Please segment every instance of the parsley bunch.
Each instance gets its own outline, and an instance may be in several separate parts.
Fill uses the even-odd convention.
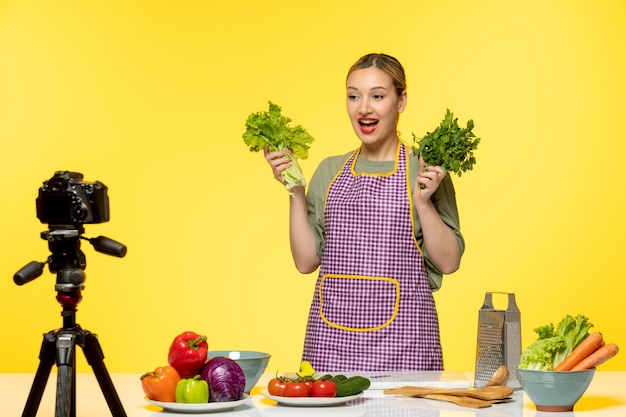
[[[314,139],[301,125],[289,126],[291,119],[281,114],[281,107],[269,101],[269,111],[263,111],[250,114],[245,123],[246,130],[243,135],[244,143],[248,145],[251,152],[258,152],[266,147],[271,151],[281,151],[286,157],[291,158],[291,167],[281,172],[281,176],[289,193],[294,186],[306,186],[306,181],[296,158],[305,160],[308,156],[308,150]],[[293,157],[287,153],[287,149],[292,153]]]
[[[473,152],[477,147],[480,140],[472,131],[474,124],[473,120],[469,120],[465,128],[459,127],[457,118],[454,118],[452,113],[447,109],[446,115],[438,127],[432,132],[427,132],[425,136],[419,139],[413,133],[413,150],[415,155],[421,155],[427,165],[437,166],[441,166],[444,170],[453,172],[460,176],[463,172],[471,170],[476,162]]]

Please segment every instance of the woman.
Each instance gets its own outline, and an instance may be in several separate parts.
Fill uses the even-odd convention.
[[[443,364],[437,313],[432,292],[441,286],[442,274],[450,274],[458,269],[465,245],[460,230],[452,179],[439,166],[425,166],[424,161],[411,153],[411,148],[401,141],[397,132],[398,118],[407,105],[406,81],[403,66],[394,58],[384,54],[368,54],[357,61],[349,70],[346,83],[348,113],[354,130],[361,143],[356,151],[323,160],[311,179],[307,194],[304,187],[295,187],[290,202],[290,245],[296,268],[304,274],[320,269],[308,320],[302,359],[310,362],[317,371],[382,371],[443,370]],[[265,155],[277,180],[281,181],[280,172],[289,166],[289,159],[279,152],[266,151]]]

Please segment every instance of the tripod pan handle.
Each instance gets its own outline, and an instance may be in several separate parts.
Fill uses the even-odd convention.
[[[22,285],[27,283],[33,280],[41,275],[46,264],[45,262],[32,261],[19,270],[14,276],[14,282],[18,285]]]

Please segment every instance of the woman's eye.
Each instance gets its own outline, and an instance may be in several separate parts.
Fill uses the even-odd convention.
[[[379,100],[384,98],[384,95],[380,94],[376,94],[371,97],[374,99]]]
[[[353,94],[348,94],[347,98],[349,99],[347,100],[355,100],[359,97],[357,95]]]

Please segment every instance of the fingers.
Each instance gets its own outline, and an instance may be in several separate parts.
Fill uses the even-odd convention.
[[[438,187],[445,177],[446,173],[440,166],[424,166],[423,159],[420,162],[420,171],[417,180],[418,184],[422,184],[422,188],[426,188],[433,191]]]
[[[419,169],[420,177],[430,179],[431,181],[435,181],[439,178],[440,179],[444,179],[446,172],[439,166],[426,165],[424,159],[420,155],[419,164]]]
[[[270,151],[266,146],[264,149],[264,153],[265,157],[268,161],[269,162],[276,159],[281,158],[283,158],[289,161],[291,157],[291,152],[287,149],[284,150],[287,152],[275,151]]]
[[[280,173],[291,166],[291,159],[283,153],[278,151],[270,151],[265,147],[264,152],[265,157],[269,164],[272,169],[275,179],[282,183],[283,181]]]

